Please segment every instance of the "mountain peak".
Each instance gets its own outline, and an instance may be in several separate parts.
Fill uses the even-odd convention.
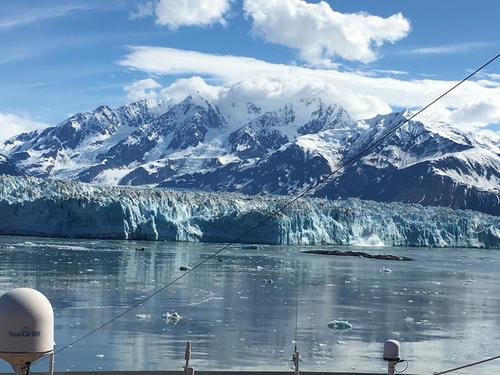
[[[184,105],[192,105],[204,108],[206,110],[208,110],[208,107],[212,107],[212,104],[205,98],[198,94],[190,94],[179,104]]]

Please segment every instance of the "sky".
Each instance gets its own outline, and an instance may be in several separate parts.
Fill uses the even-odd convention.
[[[499,0],[408,1],[338,0],[333,1],[287,0],[0,0],[0,141],[20,132],[57,124],[75,113],[91,110],[104,103],[113,108],[144,98],[161,98],[177,102],[191,93],[198,93],[217,104],[230,100],[247,100],[270,106],[303,97],[318,96],[343,106],[357,120],[405,108],[416,109],[423,106],[500,52]],[[500,58],[433,108],[424,116],[439,121],[445,121],[472,131],[488,130],[500,133]]]

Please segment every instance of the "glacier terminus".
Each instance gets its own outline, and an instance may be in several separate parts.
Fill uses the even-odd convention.
[[[335,201],[316,198],[302,198],[275,215],[270,214],[289,202],[288,197],[274,195],[260,196],[250,196],[233,193],[180,192],[149,188],[91,185],[78,182],[47,180],[32,177],[0,176],[0,209],[3,219],[0,223],[0,234],[87,238],[221,242],[230,242],[270,215],[270,220],[241,239],[241,243],[284,244],[330,244],[376,246],[411,246],[500,248],[500,218],[469,210],[456,210],[440,207],[424,207],[418,204],[388,203],[352,199]]]

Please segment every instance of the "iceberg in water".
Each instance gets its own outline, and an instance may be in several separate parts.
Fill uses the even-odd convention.
[[[176,312],[172,313],[167,312],[161,316],[161,317],[167,321],[167,323],[172,322],[176,324],[180,319],[182,319],[181,315]]]
[[[467,210],[456,210],[440,207],[424,207],[418,204],[384,203],[352,199],[337,201],[313,198],[305,198],[297,200],[275,215],[269,215],[289,202],[289,196],[248,196],[237,194],[223,194],[192,192],[180,192],[158,189],[92,185],[76,182],[40,179],[32,177],[0,176],[0,211],[2,215],[0,222],[0,234],[113,239],[231,242],[238,238],[238,242],[256,244],[333,244],[348,245],[365,244],[393,246],[468,247],[500,248],[500,217]],[[268,220],[243,237],[239,237],[264,219]]]
[[[328,327],[332,329],[342,330],[351,329],[352,327],[352,326],[348,321],[342,320],[333,320],[329,322],[328,323]]]

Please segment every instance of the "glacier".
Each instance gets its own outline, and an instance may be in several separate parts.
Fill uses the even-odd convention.
[[[289,197],[272,195],[260,196],[248,196],[237,193],[182,192],[155,188],[92,185],[74,181],[46,180],[34,177],[1,175],[0,180],[0,234],[78,238],[222,242],[277,244],[316,244],[447,247],[500,248],[500,217],[469,210],[457,210],[441,207],[425,207],[417,204],[365,201],[354,198],[343,200],[330,200],[306,197],[291,202]],[[241,235],[264,220],[268,220],[247,234]],[[274,212],[286,205],[278,214]]]

